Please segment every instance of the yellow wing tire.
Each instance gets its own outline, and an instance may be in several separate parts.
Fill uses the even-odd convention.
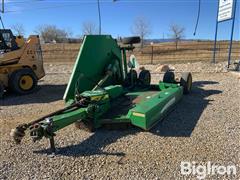
[[[27,68],[22,68],[24,69],[21,69],[14,71],[11,75],[9,79],[9,86],[12,91],[17,94],[22,95],[32,93],[37,85],[37,78],[33,71],[32,70]]]

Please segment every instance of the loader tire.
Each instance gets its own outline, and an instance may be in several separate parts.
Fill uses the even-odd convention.
[[[9,86],[12,91],[17,94],[22,95],[32,93],[37,85],[37,78],[33,71],[32,70],[27,68],[22,68],[24,69],[21,69],[14,71],[11,75],[9,79]]]
[[[4,87],[2,83],[0,81],[0,99],[3,97],[4,93]]]
[[[192,86],[192,76],[190,72],[184,72],[184,74],[183,72],[180,80],[180,84],[183,88],[183,93],[185,94],[189,94],[191,90]]]

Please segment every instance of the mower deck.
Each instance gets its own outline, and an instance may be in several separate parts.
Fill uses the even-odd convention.
[[[115,99],[111,103],[111,107],[107,113],[102,117],[102,124],[125,123],[127,122],[132,124],[145,130],[149,129],[157,122],[162,119],[169,109],[179,100],[182,95],[182,89],[180,86],[172,85],[173,86],[166,89],[160,90],[159,85],[151,85],[151,87],[146,89],[142,89],[136,90],[136,89],[126,94]]]

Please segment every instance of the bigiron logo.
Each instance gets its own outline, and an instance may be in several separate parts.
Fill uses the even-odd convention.
[[[203,179],[207,177],[207,176],[210,177],[214,175],[223,176],[234,176],[237,174],[237,170],[236,165],[226,165],[228,166],[222,165],[217,165],[208,161],[207,164],[203,165],[203,163],[197,163],[194,161],[190,162],[184,161],[182,161],[180,166],[181,168],[181,174],[186,176],[191,175],[196,176],[196,178],[201,179]]]

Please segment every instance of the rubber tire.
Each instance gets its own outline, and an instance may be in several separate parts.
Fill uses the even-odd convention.
[[[127,73],[127,75],[126,82],[127,80],[126,84],[129,85],[131,85],[132,80],[131,82],[132,77],[133,79],[133,84],[134,86],[137,82],[138,76],[136,70],[132,69]]]
[[[31,69],[27,68],[22,68],[24,69],[21,69],[14,71],[11,75],[9,79],[9,86],[12,91],[17,94],[22,95],[28,94],[33,92],[35,88],[37,85],[37,78],[33,71]],[[31,88],[27,90],[22,89],[19,85],[20,78],[25,75],[29,75],[32,78],[33,82],[33,84]]]
[[[175,76],[174,72],[170,71],[168,71],[164,73],[163,80],[164,83],[175,83]]]
[[[122,39],[122,43],[125,44],[136,44],[141,42],[141,38],[138,36],[134,36],[132,37],[126,37]]]
[[[180,84],[183,88],[183,93],[185,94],[189,94],[191,90],[192,86],[192,76],[190,72],[184,72],[184,74],[183,72],[180,80]]]
[[[151,75],[150,71],[146,70],[142,70],[139,75],[138,82],[139,80],[139,85],[143,87],[147,87],[150,86],[151,82]]]
[[[0,99],[3,97],[4,93],[4,87],[2,83],[0,81]]]

